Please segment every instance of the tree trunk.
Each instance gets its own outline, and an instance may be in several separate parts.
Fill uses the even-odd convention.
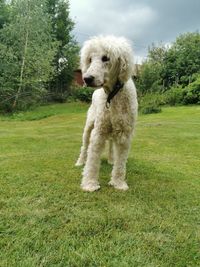
[[[28,28],[27,28],[25,40],[24,51],[22,59],[22,61],[20,75],[20,80],[18,90],[15,97],[12,107],[13,109],[15,108],[19,97],[21,92],[23,80],[24,69],[26,57],[27,48],[28,44],[28,40],[29,34]]]

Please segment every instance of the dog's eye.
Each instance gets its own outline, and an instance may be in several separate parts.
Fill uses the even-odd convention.
[[[92,61],[92,59],[90,58],[88,60],[90,64]]]
[[[102,58],[102,62],[108,62],[109,60],[109,59],[105,54]]]

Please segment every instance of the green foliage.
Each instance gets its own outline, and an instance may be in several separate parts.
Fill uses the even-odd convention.
[[[183,88],[181,87],[173,87],[171,88],[165,92],[164,96],[165,100],[165,104],[168,104],[172,106],[177,105],[183,104],[184,92]]]
[[[174,105],[178,105],[183,104],[187,105],[188,104],[200,104],[200,77],[195,81],[191,83],[186,87],[183,88],[179,86],[180,87],[173,87],[168,90],[164,93],[165,104]]]
[[[74,99],[77,100],[84,101],[82,102],[90,103],[92,99],[92,95],[94,91],[94,89],[89,87],[74,87],[73,93],[72,94]]]
[[[157,45],[153,43],[151,47],[149,47],[148,52],[148,60],[155,63],[162,65],[166,55],[167,49],[168,48],[161,43],[158,45]]]
[[[9,5],[5,3],[7,2],[4,0],[0,0],[0,29],[2,29],[5,24],[9,21]]]
[[[193,33],[188,33],[180,35],[176,40],[170,47],[166,48],[162,45],[157,46],[153,45],[149,50],[148,55],[148,59],[142,64],[140,72],[136,82],[139,93],[144,94],[151,92],[158,92],[162,93],[167,90],[171,87],[176,88],[180,86],[185,88],[190,83],[195,81],[196,77],[200,71],[200,35],[198,31]],[[171,102],[177,102],[172,98],[177,98],[176,93],[173,89],[169,97]]]
[[[74,71],[78,66],[78,56],[79,48],[77,43],[71,33],[74,27],[74,23],[69,16],[69,2],[65,0],[48,0],[48,11],[51,17],[52,21],[52,32],[56,39],[59,43],[58,49],[56,55],[54,59],[54,63],[56,67],[56,74],[50,83],[49,90],[52,100],[60,101],[62,102],[66,100],[70,93],[70,86],[74,78]]]
[[[160,113],[162,111],[160,106],[164,103],[164,100],[163,95],[162,95],[158,93],[148,93],[143,95],[141,95],[138,100],[139,100],[139,111],[143,114]]]
[[[19,74],[18,73],[18,61],[17,57],[14,53],[12,47],[8,47],[0,42],[0,110],[9,111],[11,108],[13,101],[13,96],[14,96],[17,89],[18,79],[16,78]]]
[[[10,17],[10,23],[6,25],[0,32],[1,50],[0,55],[1,59],[0,66],[1,71],[0,76],[0,109],[6,111],[13,111],[17,109],[25,109],[36,103],[39,103],[45,93],[45,85],[46,83],[54,73],[53,61],[57,47],[57,43],[53,39],[51,35],[51,26],[50,19],[46,12],[45,4],[45,0],[20,0],[16,0],[12,2]]]
[[[164,87],[162,78],[163,66],[164,58],[167,51],[167,48],[164,47],[164,45],[160,44],[161,45],[156,47],[154,43],[149,49],[148,53],[148,57],[146,61],[141,65],[140,69],[139,74],[136,80],[136,83],[139,93],[143,95],[147,93],[154,92],[160,92],[164,91]]]
[[[188,86],[184,88],[184,93],[183,104],[200,104],[200,75],[195,82],[194,80],[194,82],[189,84]]]
[[[154,45],[149,49],[148,58],[143,64],[136,82],[139,94],[140,109],[144,113],[149,113],[154,112],[154,108],[159,111],[159,105],[175,105],[200,104],[200,80],[199,76],[200,68],[200,35],[198,31],[194,33],[181,34],[170,47],[166,48],[161,45],[157,47]]]
[[[165,99],[163,94],[157,93],[147,93],[143,95],[140,95],[138,98],[139,105],[139,109],[141,109],[147,106],[157,106],[164,105],[165,103]]]
[[[195,32],[193,33],[189,33],[183,34],[177,37],[176,41],[173,43],[171,47],[167,52],[164,58],[164,64],[162,76],[164,83],[166,87],[172,86],[174,84],[180,84],[184,86],[188,85],[190,81],[193,74],[200,71],[200,32]]]
[[[146,61],[141,67],[140,73],[138,79],[136,80],[136,84],[140,94],[144,94],[148,92],[153,92],[160,91],[161,89],[160,81],[161,65],[151,61]]]
[[[49,101],[56,101],[63,102],[70,96],[70,84],[74,77],[74,70],[77,66],[79,48],[71,35],[74,24],[69,16],[69,5],[68,1],[62,0],[14,0],[9,4],[5,4],[4,0],[0,0],[0,95],[0,110],[4,112],[13,112],[20,109],[26,109],[34,105]]]

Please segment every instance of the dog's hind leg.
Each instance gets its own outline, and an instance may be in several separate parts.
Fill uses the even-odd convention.
[[[89,117],[88,116],[86,123],[83,134],[82,143],[81,151],[78,159],[75,165],[77,166],[81,166],[85,164],[87,157],[87,152],[90,140],[90,138],[91,132],[94,126],[94,120],[93,120]]]
[[[114,151],[113,150],[113,142],[111,138],[109,141],[108,156],[108,163],[112,165],[114,160],[113,158],[114,154],[113,156]]]

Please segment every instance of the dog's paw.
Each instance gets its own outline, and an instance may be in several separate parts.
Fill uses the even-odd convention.
[[[109,183],[109,185],[114,187],[116,189],[125,191],[129,189],[129,188],[126,182],[124,181],[116,181],[118,182],[111,180]]]
[[[113,163],[113,159],[109,159],[107,160],[108,164],[113,165],[114,161]]]
[[[86,163],[82,160],[78,159],[75,165],[76,166],[82,166]]]
[[[100,189],[100,185],[97,183],[82,183],[81,186],[82,190],[88,192],[92,192],[96,191]]]

